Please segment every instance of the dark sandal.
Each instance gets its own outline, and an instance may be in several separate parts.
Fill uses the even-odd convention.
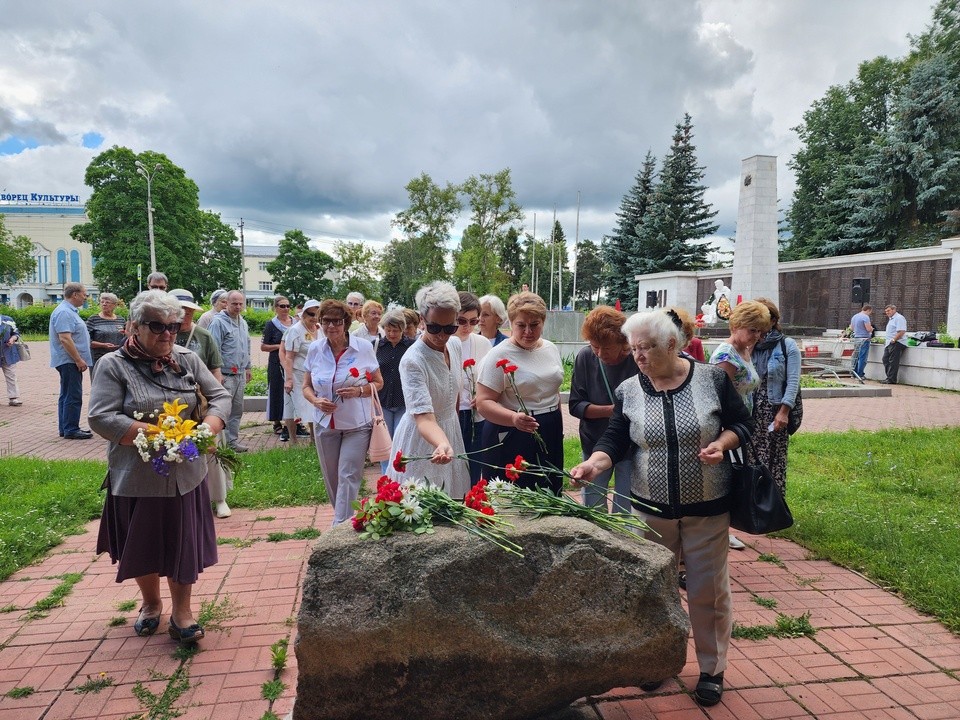
[[[687,574],[685,570],[683,570],[678,572],[678,584],[680,589],[687,590]]]
[[[176,625],[171,615],[168,631],[171,637],[182,644],[191,644],[196,642],[203,638],[205,634],[203,628],[198,624],[193,624],[188,627],[181,628]]]
[[[719,703],[723,692],[723,672],[717,675],[711,676],[701,672],[695,691],[694,696],[698,704],[708,707],[713,706]]]
[[[140,615],[134,625],[135,634],[142,637],[152,636],[156,632],[159,627],[160,621],[160,616],[152,617],[143,617],[143,608],[141,608]]]
[[[645,692],[652,692],[660,688],[664,682],[662,679],[658,681],[653,681],[645,683],[641,683],[638,687]]]

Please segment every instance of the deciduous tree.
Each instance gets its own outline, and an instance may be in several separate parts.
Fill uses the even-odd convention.
[[[241,266],[243,259],[234,229],[222,221],[219,214],[201,210],[199,214],[199,235],[201,255],[202,271],[196,279],[196,285],[190,288],[198,297],[207,297],[218,288],[239,288],[241,280]]]
[[[345,297],[349,292],[358,291],[367,298],[375,298],[380,297],[380,285],[376,278],[376,273],[379,266],[379,261],[376,251],[361,242],[336,241],[334,252],[337,269],[337,283],[335,291],[337,297]]]
[[[29,275],[35,268],[35,262],[32,256],[32,242],[27,236],[14,236],[5,226],[3,216],[0,213],[0,276],[7,284],[15,284]]]
[[[336,262],[329,254],[309,247],[310,239],[300,230],[292,230],[286,232],[279,244],[278,257],[269,263],[266,269],[274,279],[275,294],[287,296],[295,306],[310,298],[321,300],[333,295],[333,281],[328,276],[335,268]]]

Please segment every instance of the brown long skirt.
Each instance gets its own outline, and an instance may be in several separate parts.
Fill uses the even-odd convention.
[[[214,565],[218,561],[216,535],[209,493],[206,481],[187,494],[174,497],[129,497],[113,495],[107,480],[107,494],[101,518],[96,553],[108,552],[114,564],[118,564],[117,582],[155,573],[181,584],[194,584],[205,567]]]

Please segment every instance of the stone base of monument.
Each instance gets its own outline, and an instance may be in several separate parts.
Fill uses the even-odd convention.
[[[660,545],[616,535],[583,520],[553,517],[536,520],[515,518],[511,538],[525,549],[522,559],[460,529],[439,525],[431,536],[401,533],[381,541],[360,540],[347,523],[323,534],[311,556],[304,584],[296,644],[298,684],[293,720],[450,720],[521,720],[554,714],[572,720],[581,714],[569,705],[578,699],[673,676],[684,667],[689,622],[681,606],[673,555]]]

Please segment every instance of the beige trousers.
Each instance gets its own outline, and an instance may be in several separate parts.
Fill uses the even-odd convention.
[[[681,551],[687,574],[687,596],[690,619],[700,672],[715,675],[725,670],[733,623],[728,561],[729,539],[729,513],[710,517],[687,516],[676,520],[668,520],[640,511],[640,516],[660,537],[647,532],[647,538],[670,549],[679,560]]]

